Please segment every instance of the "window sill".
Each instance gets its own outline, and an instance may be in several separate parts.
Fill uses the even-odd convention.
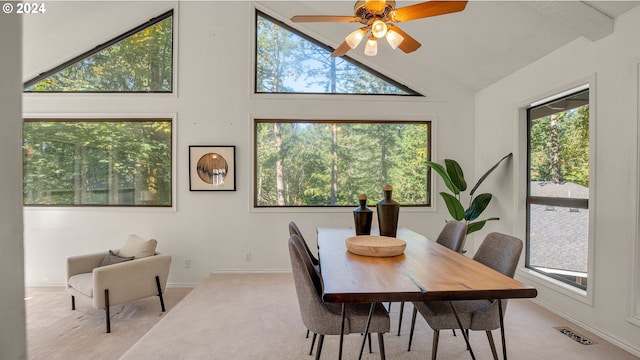
[[[520,268],[516,271],[518,276],[531,282],[557,292],[564,295],[591,306],[593,305],[592,291],[587,291],[576,288],[570,285],[546,276],[537,272],[524,268]]]

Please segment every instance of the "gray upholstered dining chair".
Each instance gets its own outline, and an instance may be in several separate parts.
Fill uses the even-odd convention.
[[[457,252],[461,251],[465,241],[467,227],[464,222],[453,220],[449,220],[444,226],[436,240],[437,243]],[[417,310],[414,306],[412,316],[412,320],[410,334],[410,344],[413,335],[417,313]],[[404,302],[401,302],[400,307],[398,326],[398,336],[400,335],[404,306]],[[455,329],[454,334],[455,336]]]
[[[315,257],[315,256],[308,246],[307,242],[299,228],[295,222],[292,221],[288,223],[289,229],[289,234],[292,235],[297,235],[303,242],[303,243],[305,250],[309,256],[315,268],[319,271],[319,259]]]
[[[304,248],[304,242],[295,234],[290,236],[288,243],[294,281],[301,315],[304,325],[316,334],[320,335],[317,346],[316,355],[316,360],[320,358],[325,335],[340,335],[342,323],[341,308],[338,304],[324,303],[321,297],[322,289],[322,282],[314,270],[310,257]],[[344,334],[357,333],[364,333],[370,309],[370,304],[346,304],[345,311]],[[377,333],[381,360],[385,359],[383,334],[389,331],[390,327],[389,315],[383,305],[379,303],[375,305],[369,328],[370,333]],[[340,344],[342,345],[342,338]]]
[[[522,240],[505,234],[493,232],[487,235],[478,249],[473,259],[509,277],[514,276],[523,246]],[[498,304],[502,303],[502,314],[506,312],[507,300],[471,300],[467,301],[454,301],[463,328],[467,330],[476,330],[485,331],[490,345],[494,360],[498,359],[493,338],[491,331],[500,328],[500,313]],[[426,320],[429,325],[433,330],[433,339],[432,360],[436,360],[439,335],[439,331],[443,329],[455,329],[459,327],[449,301],[431,301],[429,302],[413,302],[414,306]]]

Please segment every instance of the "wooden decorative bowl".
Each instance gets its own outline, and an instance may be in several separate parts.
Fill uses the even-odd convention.
[[[363,235],[359,236],[350,237],[345,240],[345,245],[349,252],[359,255],[377,257],[388,257],[401,255],[406,247],[406,242],[403,240],[395,238],[382,236],[373,236]]]

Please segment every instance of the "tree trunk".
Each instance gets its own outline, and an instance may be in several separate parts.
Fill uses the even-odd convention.
[[[279,206],[285,206],[285,198],[284,171],[281,151],[282,145],[282,141],[280,131],[280,124],[273,122],[274,130],[276,153],[276,178],[277,200]]]
[[[331,205],[337,205],[337,193],[338,191],[337,178],[338,168],[337,170],[338,156],[338,152],[337,135],[338,131],[337,124],[331,124],[332,136],[332,155],[331,178],[331,202],[330,200]]]
[[[552,182],[556,184],[560,183],[559,158],[559,148],[558,133],[557,114],[552,114],[550,119],[551,123],[551,176]]]

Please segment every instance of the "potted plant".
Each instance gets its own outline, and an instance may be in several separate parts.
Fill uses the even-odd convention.
[[[499,220],[498,216],[481,220],[477,220],[484,210],[486,209],[492,198],[492,194],[488,193],[482,193],[476,196],[475,193],[479,186],[488,176],[492,172],[506,159],[512,157],[512,152],[501,159],[492,167],[486,172],[480,178],[469,192],[469,204],[466,210],[461,201],[461,195],[467,188],[467,184],[461,167],[455,160],[445,159],[445,164],[444,166],[435,162],[427,161],[427,166],[435,170],[440,176],[451,193],[443,192],[439,192],[443,199],[452,218],[459,221],[464,221],[467,226],[466,235],[482,229],[487,221],[495,220]]]

